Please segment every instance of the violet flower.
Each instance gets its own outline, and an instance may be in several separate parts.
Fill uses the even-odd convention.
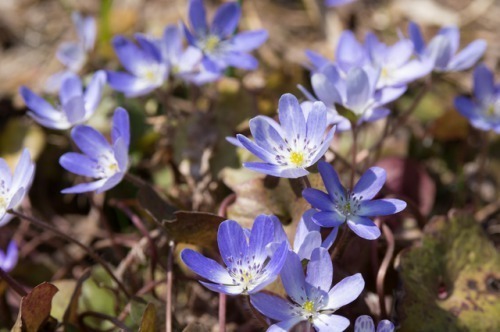
[[[381,320],[378,325],[376,329],[373,321],[371,317],[367,315],[362,315],[357,318],[355,322],[354,332],[393,332],[395,327],[393,323],[388,320]]]
[[[253,294],[261,290],[276,279],[284,264],[287,256],[287,244],[283,241],[269,258],[266,247],[274,241],[274,225],[269,216],[261,215],[255,219],[252,229],[248,231],[244,229],[234,220],[226,220],[219,225],[217,240],[221,256],[225,267],[193,250],[189,249],[184,249],[181,254],[182,261],[195,273],[208,280],[199,282],[212,291],[233,295],[242,294]]]
[[[264,161],[262,162],[245,162],[243,166],[254,171],[278,177],[297,178],[309,174],[306,168],[315,164],[325,153],[333,138],[335,127],[328,130],[326,109],[323,103],[319,102],[314,103],[310,112],[306,115],[301,108],[296,98],[290,94],[284,94],[279,101],[278,113],[281,124],[266,116],[258,116],[250,120],[250,129],[255,141],[253,141],[242,135],[237,135],[237,139],[242,146]]]
[[[326,188],[327,193],[313,188],[305,188],[302,193],[304,198],[316,209],[320,211],[314,214],[312,218],[317,224],[323,227],[337,227],[346,222],[350,229],[360,237],[370,240],[377,239],[380,235],[380,230],[369,217],[391,215],[400,212],[407,206],[404,201],[396,199],[373,199],[383,186],[386,179],[386,173],[384,169],[377,167],[371,167],[363,174],[352,190],[346,190],[341,184],[338,176],[333,167],[329,164],[325,162],[318,162],[318,168],[321,176]]]
[[[62,130],[69,129],[75,125],[84,123],[91,117],[97,108],[101,98],[102,90],[106,81],[106,76],[104,71],[98,71],[93,76],[85,91],[83,91],[82,83],[79,77],[75,74],[69,73],[63,81],[60,88],[59,94],[60,106],[55,107],[23,85],[20,89],[20,93],[29,110],[28,115],[41,125],[48,128]]]
[[[356,299],[363,290],[365,283],[360,273],[345,278],[332,288],[333,267],[329,252],[324,248],[317,248],[312,252],[311,259],[307,265],[307,274],[304,276],[301,260],[295,252],[289,252],[286,262],[280,274],[282,282],[288,296],[289,300],[266,293],[258,293],[250,296],[251,303],[260,313],[278,322],[268,329],[268,331],[288,331],[302,321],[309,321],[316,331],[344,331],[350,324],[347,318],[333,314],[339,308],[350,303]]]
[[[417,24],[410,22],[408,29],[410,38],[414,44],[415,52],[421,59],[431,59],[434,71],[441,72],[449,72],[466,70],[470,68],[479,60],[486,50],[487,45],[486,41],[479,39],[472,42],[461,51],[457,53],[459,48],[460,32],[456,26],[443,27],[433,39],[426,45],[420,29]]]
[[[149,37],[141,34],[136,34],[135,37],[139,45],[134,44],[133,42],[122,36],[118,36],[114,37],[112,42],[116,53],[122,65],[128,72],[123,72],[107,71],[108,84],[115,90],[123,93],[128,97],[135,97],[145,95],[163,85],[169,75],[168,66],[163,60],[161,51],[155,43],[151,41]]]
[[[190,0],[189,5],[189,22],[191,27],[191,31],[185,26],[185,34],[189,44],[197,48],[203,52],[203,65],[209,71],[220,73],[226,68],[230,66],[243,69],[252,70],[256,68],[258,64],[257,60],[253,56],[247,53],[257,48],[267,40],[268,35],[266,30],[260,30],[248,31],[235,34],[241,15],[241,9],[238,3],[234,2],[229,2],[222,5],[217,10],[209,28],[206,19],[206,11],[202,0]]]
[[[486,131],[491,130],[500,134],[500,85],[495,85],[493,72],[488,69],[485,65],[482,64],[475,68],[473,75],[474,79],[474,93],[473,98],[469,98],[461,96],[455,98],[455,106],[460,113],[470,121],[475,128]]]
[[[102,134],[90,126],[82,125],[76,127],[72,130],[71,135],[74,142],[83,153],[68,152],[63,155],[59,161],[62,167],[71,172],[79,175],[97,179],[97,181],[79,184],[69,188],[62,190],[62,193],[80,193],[94,191],[100,193],[112,188],[122,181],[128,167],[128,152],[130,141],[130,130],[129,117],[127,111],[122,108],[117,108],[114,113],[112,121],[111,140],[111,145]]]
[[[12,173],[4,158],[0,158],[0,227],[6,224],[14,217],[7,211],[17,208],[21,203],[28,191],[30,187],[34,177],[35,166],[31,159],[28,149],[24,149],[15,169],[14,173]]]
[[[45,87],[47,91],[52,92],[58,91],[64,79],[73,73],[78,73],[83,67],[87,61],[88,54],[91,52],[94,46],[97,32],[97,28],[95,18],[91,16],[83,16],[77,12],[72,12],[72,20],[77,32],[78,41],[64,42],[59,46],[56,55],[57,58],[67,69],[57,73],[48,78]]]

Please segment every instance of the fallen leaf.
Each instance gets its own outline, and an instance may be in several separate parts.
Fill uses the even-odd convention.
[[[139,329],[139,332],[155,332],[156,330],[156,312],[155,307],[153,304],[149,303],[146,308],[143,315],[141,322],[141,325]]]

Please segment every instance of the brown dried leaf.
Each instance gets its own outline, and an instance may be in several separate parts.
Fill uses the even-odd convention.
[[[175,214],[176,219],[172,220],[165,220],[161,223],[166,230],[168,235],[174,238],[177,243],[184,243],[207,247],[210,248],[216,243],[217,231],[220,223],[226,219],[211,213],[199,212],[178,211],[173,214]]]
[[[149,303],[146,308],[142,317],[141,324],[140,329],[139,327],[139,332],[155,332],[156,330],[156,311],[155,306],[151,303]]]
[[[11,331],[14,332],[37,332],[50,317],[51,306],[53,297],[58,291],[57,287],[49,283],[45,282],[35,287],[29,294],[22,298],[21,305],[17,320]]]

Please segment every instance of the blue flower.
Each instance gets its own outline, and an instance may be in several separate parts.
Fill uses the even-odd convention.
[[[279,101],[278,113],[281,125],[269,117],[263,116],[258,116],[250,120],[250,129],[255,142],[242,135],[237,135],[237,139],[242,146],[264,161],[262,162],[247,162],[243,164],[246,168],[269,175],[288,178],[297,178],[309,174],[306,168],[315,164],[324,154],[328,148],[333,138],[335,127],[331,128],[325,136],[328,127],[327,120],[327,112],[323,103],[315,102],[310,112],[306,115],[301,108],[296,98],[290,94],[284,94]]]
[[[317,212],[313,209],[309,209],[304,213],[299,222],[296,230],[292,248],[285,233],[281,223],[277,217],[271,216],[275,226],[275,237],[274,242],[269,247],[270,252],[274,252],[283,241],[288,243],[288,248],[296,253],[301,260],[310,260],[313,250],[319,247],[329,249],[333,244],[336,239],[338,232],[338,228],[334,228],[327,237],[323,241],[321,233],[321,227],[312,220],[312,216]]]
[[[59,162],[63,168],[71,172],[79,175],[98,179],[97,181],[79,184],[70,188],[62,190],[62,193],[80,193],[94,191],[100,193],[112,188],[122,181],[128,167],[128,152],[130,141],[130,130],[129,117],[127,111],[122,108],[117,108],[114,113],[112,121],[111,140],[111,145],[103,135],[93,128],[85,125],[81,125],[74,128],[71,133],[72,139],[78,147],[83,153],[76,153],[72,152],[66,153],[60,158]]]
[[[467,118],[474,127],[484,131],[492,130],[500,134],[500,85],[495,85],[493,72],[488,69],[485,65],[481,64],[475,68],[473,75],[474,79],[474,95],[472,99],[462,96],[455,98],[455,106],[460,113]]]
[[[140,34],[136,34],[135,37],[139,45],[134,44],[133,42],[122,36],[118,36],[114,37],[112,43],[115,51],[122,65],[130,73],[109,71],[107,73],[108,84],[115,90],[122,92],[128,97],[133,97],[145,95],[159,87],[165,82],[168,76],[168,66],[163,60],[161,51],[155,43],[150,40],[150,37]]]
[[[32,161],[28,150],[24,149],[15,170],[13,174],[4,159],[0,158],[0,226],[7,224],[12,219],[12,215],[8,214],[7,211],[16,208],[20,205],[31,185],[34,176],[35,166]]]
[[[178,78],[186,82],[193,83],[197,85],[202,85],[216,80],[220,77],[220,73],[212,72],[208,71],[202,64],[203,54],[198,48],[191,46],[184,48],[183,45],[183,31],[178,25],[170,25],[165,28],[164,33],[161,39],[155,41],[159,46],[163,60],[167,64],[171,76]]]
[[[228,294],[252,294],[261,290],[276,279],[284,264],[287,256],[287,244],[283,241],[272,256],[268,256],[266,247],[274,241],[274,225],[269,215],[260,215],[255,220],[251,231],[244,230],[236,221],[228,220],[221,223],[219,227],[217,240],[222,259],[226,266],[225,268],[215,261],[206,257],[195,251],[188,249],[182,250],[181,257],[184,263],[193,271],[210,282],[200,281],[204,286],[213,291]]]
[[[395,327],[393,323],[388,320],[383,320],[379,322],[376,329],[373,321],[371,317],[366,315],[362,315],[357,318],[355,322],[354,332],[393,332]]]
[[[77,12],[73,12],[72,17],[73,23],[75,26],[79,41],[64,42],[59,46],[56,55],[57,58],[67,69],[57,73],[48,78],[46,85],[46,89],[49,91],[54,92],[58,90],[63,80],[72,73],[78,73],[83,67],[87,61],[88,53],[92,51],[95,43],[96,34],[97,30],[95,18],[90,16],[83,16]]]
[[[325,0],[325,5],[328,7],[339,7],[353,2],[357,0]]]
[[[356,118],[358,124],[365,122],[372,122],[387,116],[391,112],[384,105],[398,98],[401,94],[399,89],[390,89],[386,88],[378,91],[376,89],[376,83],[380,75],[380,71],[368,68],[364,69],[357,67],[351,68],[346,75],[342,74],[335,65],[330,64],[325,66],[313,74],[311,80],[312,86],[315,94],[334,114],[338,114],[337,107],[340,106],[345,109],[351,111]],[[344,130],[351,129],[345,122],[345,117],[337,123],[341,124]],[[313,98],[309,93],[309,98]]]
[[[486,41],[479,39],[472,42],[461,51],[457,53],[459,48],[460,32],[456,26],[451,26],[440,29],[437,35],[426,45],[419,27],[411,21],[408,28],[410,38],[414,44],[415,52],[421,59],[430,59],[433,64],[434,70],[438,72],[449,72],[466,70],[473,66],[481,57],[485,52],[487,45]]]
[[[432,61],[425,58],[419,59],[411,59],[414,49],[412,41],[408,39],[402,39],[390,46],[379,41],[375,34],[369,32],[365,39],[365,46],[371,61],[371,66],[380,70],[380,75],[375,86],[379,89],[390,87],[402,89],[401,94],[406,90],[406,85],[411,82],[428,74],[432,71]]]
[[[256,68],[258,64],[257,60],[253,56],[247,53],[257,48],[267,40],[268,35],[266,30],[260,30],[250,31],[234,34],[238,25],[241,15],[241,7],[235,2],[231,2],[221,5],[216,12],[210,27],[207,25],[205,8],[202,0],[190,0],[189,7],[189,20],[192,31],[185,26],[185,34],[189,44],[201,50],[204,56],[203,60],[203,64],[207,70],[219,73],[229,66],[243,69],[252,70]]]
[[[11,240],[5,252],[1,250],[0,251],[0,267],[3,271],[8,272],[12,271],[15,267],[17,265],[19,252],[18,247],[15,241]]]
[[[369,217],[382,216],[394,214],[403,210],[407,206],[404,201],[396,199],[373,199],[383,186],[386,179],[386,172],[382,168],[376,167],[371,167],[364,173],[351,191],[346,190],[341,184],[338,176],[333,167],[329,164],[325,162],[319,162],[318,168],[327,191],[327,193],[313,188],[307,188],[303,190],[303,196],[313,207],[320,211],[312,216],[313,220],[319,225],[323,227],[337,227],[346,222],[349,228],[360,237],[371,240],[380,237],[380,230]]]
[[[270,327],[268,331],[288,331],[302,321],[309,321],[317,331],[344,331],[350,324],[348,319],[333,313],[341,307],[350,303],[356,299],[362,291],[365,283],[360,273],[343,279],[332,288],[333,266],[328,251],[324,248],[317,248],[312,253],[311,259],[307,265],[307,273],[305,277],[301,261],[297,254],[289,252],[286,262],[280,274],[282,282],[290,301],[284,299],[280,297],[264,293],[259,293],[251,295],[250,299],[253,306],[264,315],[278,322]]]
[[[84,92],[80,78],[71,72],[63,81],[59,92],[60,106],[55,107],[23,85],[20,89],[20,93],[29,110],[28,115],[41,125],[53,129],[64,130],[85,122],[91,117],[97,108],[101,98],[102,90],[106,81],[106,74],[102,71],[98,71],[93,76],[85,91]]]

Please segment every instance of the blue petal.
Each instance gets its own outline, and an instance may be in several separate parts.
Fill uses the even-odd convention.
[[[320,158],[322,158],[330,146],[331,143],[334,137],[334,136],[337,126],[333,126],[328,132],[323,142],[319,147],[312,158],[312,161],[309,163],[312,165],[316,163]]]
[[[247,290],[249,294],[253,294],[258,292],[274,281],[282,270],[287,258],[289,251],[288,247],[288,243],[282,242],[280,246],[278,247],[265,267],[265,272],[261,274],[260,278],[260,282],[251,289]]]
[[[312,215],[317,212],[315,209],[310,209],[305,211],[302,216],[297,226],[294,239],[294,248],[297,249],[303,244],[305,238],[309,233],[314,231],[319,232],[321,228],[317,224],[312,221]]]
[[[291,310],[292,306],[291,303],[280,297],[264,293],[258,293],[250,296],[250,301],[253,306],[262,314],[274,320],[283,321],[293,317],[293,311]]]
[[[130,142],[130,122],[128,113],[124,108],[119,107],[114,110],[112,125],[112,130],[111,132],[112,142],[116,142],[117,138],[122,138],[128,149]]]
[[[190,0],[188,12],[190,24],[194,30],[196,35],[197,34],[203,35],[208,29],[206,21],[206,14],[204,5],[202,0]]]
[[[325,0],[325,5],[328,7],[337,7],[345,5],[353,2],[357,0]]]
[[[428,59],[422,60],[414,60],[410,61],[401,67],[397,69],[394,73],[393,82],[394,83],[390,84],[394,86],[407,84],[430,73],[433,68],[433,64],[432,60]]]
[[[231,50],[242,52],[249,52],[261,46],[268,38],[268,32],[263,29],[260,30],[246,31],[237,34],[231,38],[230,45]]]
[[[92,49],[94,45],[97,32],[97,27],[95,18],[90,16],[86,17],[75,11],[72,15],[72,19],[77,31],[78,36],[84,49],[88,51]]]
[[[300,245],[298,244],[294,246],[294,250],[297,254],[301,260],[310,260],[313,250],[321,246],[322,240],[320,231],[311,231],[304,236],[303,241]]]
[[[275,161],[275,157],[274,153],[271,152],[258,145],[257,144],[246,137],[238,133],[237,138],[238,140],[246,149],[259,158],[269,163],[274,163]]]
[[[78,43],[74,42],[62,42],[56,52],[56,56],[59,61],[73,72],[77,72],[81,70],[86,60],[86,52],[82,45]]]
[[[168,25],[164,30],[163,36],[161,40],[164,52],[164,58],[167,62],[171,62],[173,59],[177,59],[182,53],[182,32],[180,27],[175,25]]]
[[[234,33],[236,29],[241,16],[241,9],[239,5],[235,2],[230,2],[221,5],[216,12],[213,19],[211,27],[211,33],[218,36],[222,39],[226,38]]]
[[[455,98],[454,103],[455,107],[458,111],[458,112],[469,119],[472,119],[477,117],[479,112],[478,111],[478,107],[471,99],[461,96]]]
[[[385,183],[386,179],[386,174],[385,170],[379,167],[371,167],[363,174],[354,187],[353,192],[362,200],[367,200],[373,198],[381,189]]]
[[[305,281],[310,285],[327,293],[330,289],[332,284],[333,274],[333,267],[332,262],[330,256],[328,252],[325,248],[320,247],[315,249],[312,253],[311,258],[307,266],[307,273]]]
[[[310,111],[307,117],[306,128],[307,136],[309,140],[311,145],[316,146],[321,145],[324,135],[326,129],[327,117],[327,111],[324,103],[320,102],[314,102]]]
[[[365,109],[369,99],[371,99],[373,91],[370,86],[369,78],[363,69],[359,68],[354,68],[349,71],[346,81],[347,95],[347,106],[358,116],[362,114],[361,112]]]
[[[232,278],[229,274],[228,271],[215,261],[206,257],[195,251],[190,249],[184,249],[181,253],[181,258],[184,263],[194,272],[204,278],[212,282],[217,283],[223,284],[230,285],[234,284]]]
[[[40,117],[52,120],[53,121],[58,121],[61,117],[61,113],[57,110],[45,100],[36,94],[26,87],[22,86],[20,89],[20,93],[27,107],[33,112]]]
[[[5,256],[0,261],[0,266],[5,272],[9,272],[13,270],[17,264],[19,256],[19,250],[17,244],[15,240],[11,240],[9,243],[5,253]]]
[[[278,112],[280,123],[284,133],[291,145],[294,140],[300,141],[306,138],[306,120],[298,102],[297,98],[291,94],[288,93],[281,96],[279,101]]]
[[[329,234],[325,239],[321,245],[322,248],[328,249],[332,246],[336,239],[338,234],[339,227],[336,227],[332,229]]]
[[[450,26],[441,28],[437,35],[445,38],[449,41],[451,54],[455,54],[457,52],[459,47],[460,33],[459,29],[455,26]]]
[[[63,80],[67,77],[74,74],[71,70],[62,70],[52,75],[46,80],[44,88],[45,91],[51,94],[56,94],[60,89]]]
[[[371,200],[361,201],[360,204],[359,209],[357,213],[359,216],[368,217],[382,216],[394,214],[399,212],[406,208],[406,202],[396,199],[380,199],[376,200]]]
[[[305,50],[305,54],[309,61],[313,66],[315,71],[319,70],[326,65],[331,63],[332,62],[328,59],[317,53],[310,50]]]
[[[67,119],[71,125],[79,124],[85,121],[87,119],[85,118],[86,114],[85,105],[83,97],[81,95],[72,98],[64,104],[63,103],[62,108],[65,114]]]
[[[113,47],[115,52],[124,68],[131,73],[137,76],[140,75],[143,67],[148,65],[148,60],[143,50],[142,50],[130,40],[122,36],[115,36],[112,41]]]
[[[371,317],[367,315],[361,315],[356,319],[355,323],[354,332],[375,332],[375,326]]]
[[[26,148],[24,148],[20,158],[13,173],[11,185],[9,189],[12,192],[16,192],[19,188],[23,188],[27,190],[29,186],[30,186],[34,176],[35,166],[30,156],[29,150]]]
[[[307,300],[307,296],[305,288],[305,279],[301,262],[299,257],[295,252],[289,251],[287,256],[286,261],[282,269],[280,274],[283,285],[289,297],[297,304],[301,305]]]
[[[328,295],[328,303],[324,309],[330,309],[335,310],[341,307],[350,303],[356,299],[364,289],[365,283],[361,274],[359,273],[352,276],[344,278],[331,289]]]
[[[200,281],[201,284],[207,288],[215,292],[222,293],[230,295],[237,295],[242,294],[243,290],[240,286],[230,285],[224,285],[214,284],[206,282]]]
[[[277,219],[275,216],[262,214],[257,216],[252,227],[251,234],[249,240],[249,247],[248,256],[255,256],[255,261],[260,261],[264,262],[267,257],[265,246],[274,241],[275,229],[273,219]]]
[[[226,52],[221,58],[224,63],[228,66],[232,66],[236,68],[247,70],[255,70],[258,66],[258,62],[256,58],[250,54],[241,52],[236,52],[230,51],[232,52]]]
[[[337,201],[340,197],[338,196],[345,196],[345,190],[340,181],[338,175],[333,166],[326,162],[320,161],[318,164],[318,169],[326,189],[332,201]]]
[[[384,63],[388,64],[394,68],[397,68],[408,62],[409,58],[412,56],[414,48],[413,43],[408,39],[402,39],[397,42],[393,45],[389,47],[387,55],[386,62]]]
[[[328,66],[323,67],[320,72],[314,73],[311,78],[312,87],[316,96],[328,106],[332,106],[336,103],[343,104],[344,101],[342,92],[339,91],[340,85],[342,84],[340,76],[335,66],[331,65],[326,65]]]
[[[376,332],[393,332],[395,328],[394,324],[388,320],[383,320],[378,323]]]
[[[314,222],[323,227],[329,228],[333,227],[337,227],[339,226],[346,221],[346,217],[335,210],[336,211],[320,212],[314,214],[312,218]]]
[[[296,172],[290,172],[290,168],[288,170],[281,166],[267,163],[255,162],[244,162],[243,165],[244,167],[249,169],[260,173],[277,177],[289,177],[285,175],[291,175],[290,178],[297,178],[309,174],[309,172],[303,169],[292,169]]]
[[[128,97],[135,97],[144,95],[156,89],[158,86],[157,84],[153,84],[149,81],[135,77],[135,76],[122,72],[117,72],[107,71],[107,80],[112,89],[117,91],[122,92]]]
[[[336,206],[329,195],[324,192],[317,189],[311,188],[307,188],[302,191],[303,198],[314,208],[323,211],[334,211]]]
[[[124,172],[120,172],[116,173],[110,177],[106,178],[106,181],[100,187],[96,189],[96,193],[98,194],[104,192],[113,188],[121,182],[125,174]]]
[[[438,35],[432,39],[427,48],[426,53],[434,62],[434,67],[442,71],[446,69],[453,55],[452,48],[450,40],[443,36]]]
[[[377,239],[380,235],[380,229],[376,226],[372,220],[365,217],[359,216],[354,216],[352,215],[347,217],[347,224],[354,233],[360,237],[368,240],[372,240]]]
[[[281,129],[275,121],[265,116],[257,116],[249,121],[250,130],[255,140],[256,144],[270,153],[280,153],[273,150],[284,150],[287,145],[282,138]]]
[[[59,160],[60,165],[67,170],[75,174],[91,177],[97,178],[99,174],[97,171],[98,164],[87,156],[79,153],[69,152],[62,155]]]
[[[467,46],[455,56],[451,60],[448,66],[448,69],[454,71],[460,71],[468,69],[474,65],[483,55],[486,50],[487,45],[486,41],[482,40],[476,40],[471,43]]]
[[[138,43],[146,58],[151,62],[160,63],[163,59],[161,51],[157,42],[154,38],[146,34],[136,33],[134,36]]]
[[[103,89],[107,79],[105,71],[99,70],[93,75],[91,80],[88,85],[84,94],[85,105],[86,111],[89,116],[94,113],[98,106],[100,101]]]
[[[350,323],[348,319],[342,316],[336,315],[321,314],[313,320],[313,325],[317,332],[344,331],[348,327]]]
[[[353,66],[361,66],[367,62],[367,55],[365,50],[361,44],[357,40],[353,32],[349,30],[344,30],[339,39],[335,55],[335,58],[338,63],[340,68],[347,73]]]
[[[229,268],[234,265],[238,259],[242,260],[246,257],[248,250],[248,242],[241,226],[235,220],[226,220],[220,224],[218,231],[217,240],[221,256],[224,262]]]
[[[107,141],[105,137],[99,132],[93,128],[85,125],[81,125],[74,128],[71,133],[73,140],[80,150],[90,157],[99,160],[99,158],[102,154],[111,152],[112,150],[111,145]]]
[[[128,168],[128,147],[125,143],[124,139],[122,137],[118,137],[120,138],[117,138],[113,145],[113,152],[118,165],[121,172],[125,172]]]
[[[297,316],[287,320],[279,322],[270,326],[267,330],[266,332],[286,332],[291,331],[293,327],[302,321],[303,321],[307,320],[301,316]]]
[[[386,117],[390,114],[390,110],[387,108],[383,107],[380,107],[366,111],[363,115],[358,121],[358,123],[367,122],[373,122],[381,119]]]
[[[88,183],[82,183],[66,189],[65,189],[60,192],[64,194],[79,193],[90,192],[94,191],[103,186],[107,180],[106,178],[104,179],[100,179],[100,180]]]
[[[409,22],[408,30],[409,36],[412,42],[413,42],[415,53],[416,53],[421,56],[425,55],[424,54],[425,48],[425,42],[422,35],[421,31],[419,27],[416,23],[412,22]]]
[[[0,158],[0,180],[4,185],[7,189],[11,187],[12,177],[12,173],[10,168],[5,160],[6,159]]]
[[[477,99],[483,102],[487,101],[491,101],[491,100],[495,93],[495,85],[493,72],[488,69],[484,64],[480,64],[475,68],[473,73],[474,81],[474,94]]]
[[[59,93],[60,101],[61,104],[65,104],[73,98],[78,96],[82,96],[83,92],[82,82],[78,76],[74,74],[69,74],[63,79]]]

